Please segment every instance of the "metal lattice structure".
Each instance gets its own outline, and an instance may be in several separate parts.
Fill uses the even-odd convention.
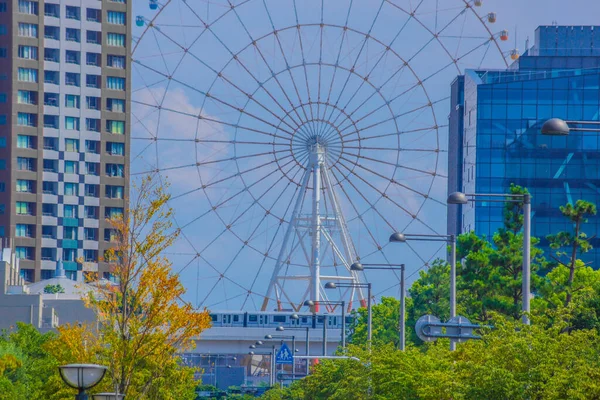
[[[494,34],[488,25],[496,19],[495,14],[479,15],[476,2],[464,0],[381,1],[363,0],[281,0],[209,1],[169,0],[149,11],[146,7],[136,21],[142,26],[133,53],[133,124],[132,176],[154,172],[172,184],[171,206],[176,210],[175,222],[183,236],[172,256],[177,270],[189,280],[197,280],[197,306],[253,307],[257,309],[299,309],[305,300],[328,300],[322,280],[359,282],[360,277],[349,268],[354,261],[367,258],[388,262],[387,236],[393,231],[442,232],[439,215],[445,213],[445,141],[448,89],[452,79],[466,68],[507,65],[498,41],[507,33]],[[439,248],[422,250],[407,246],[417,268],[425,266],[439,252]],[[349,301],[364,299],[360,290],[337,291],[333,296]]]

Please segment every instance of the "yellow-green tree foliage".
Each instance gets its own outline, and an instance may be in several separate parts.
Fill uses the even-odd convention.
[[[210,325],[210,317],[206,310],[200,312],[181,300],[185,290],[178,277],[172,270],[170,262],[161,254],[172,245],[179,232],[172,227],[172,211],[168,206],[169,196],[162,185],[148,176],[135,188],[136,198],[131,200],[129,209],[122,218],[116,218],[109,221],[115,233],[112,248],[103,256],[117,282],[113,285],[98,286],[98,290],[87,297],[87,305],[96,311],[99,324],[92,326],[67,326],[59,328],[59,335],[50,347],[60,362],[95,362],[108,366],[107,377],[99,388],[123,394],[132,399],[194,399],[193,370],[180,365],[176,352],[193,347],[195,338]]]

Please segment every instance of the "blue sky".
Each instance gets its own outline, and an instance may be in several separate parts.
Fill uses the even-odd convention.
[[[264,0],[238,0],[231,11],[227,0],[172,1],[158,16],[143,0],[135,4],[135,13],[146,18],[146,27],[133,30],[136,37],[143,35],[134,53],[132,124],[132,174],[159,169],[161,177],[171,183],[175,221],[184,234],[168,255],[189,291],[185,298],[200,307],[259,309],[278,257],[304,174],[307,141],[315,134],[326,142],[332,185],[353,242],[345,257],[326,244],[322,249],[323,266],[328,274],[348,275],[342,266],[344,257],[369,263],[406,263],[409,283],[436,257],[444,257],[444,245],[422,243],[400,246],[387,246],[388,235],[397,230],[409,233],[445,233],[446,153],[449,84],[464,68],[504,68],[504,57],[514,46],[514,31],[518,27],[518,47],[522,52],[527,34],[533,39],[534,27],[557,20],[563,24],[590,23],[600,6],[577,0],[578,8],[561,1],[515,1],[486,0],[476,11],[484,18],[488,12],[497,12],[497,23],[484,25],[470,10],[464,12],[464,0],[335,0]],[[286,262],[279,275],[306,275],[310,238],[299,229],[283,252]],[[377,295],[398,295],[397,274],[375,273],[361,279],[373,282]],[[293,280],[285,290],[294,303],[306,298],[302,284]],[[310,180],[298,212],[301,217],[310,215]],[[509,42],[489,42],[490,32],[496,35],[504,28],[512,32]],[[341,244],[339,231],[331,230],[332,242]],[[334,204],[327,199],[323,207],[330,211]]]

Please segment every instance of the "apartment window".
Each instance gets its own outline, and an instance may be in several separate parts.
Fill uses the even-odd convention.
[[[63,209],[64,213],[64,217],[69,218],[77,218],[77,205],[64,205]]]
[[[16,207],[16,211],[17,215],[34,215],[35,205],[35,203],[19,201],[17,201],[15,205]]]
[[[100,88],[101,76],[99,75],[86,74],[86,87],[91,88]]]
[[[20,68],[22,67],[18,68],[18,80],[22,82],[32,82],[37,83],[38,79],[38,71],[37,69],[29,68]]]
[[[29,113],[23,113],[19,112],[17,115],[18,119],[17,121],[17,125],[22,126],[36,127],[37,125],[37,114]]]
[[[45,216],[49,216],[56,217],[57,213],[57,208],[55,204],[49,204],[46,203],[42,204],[42,215]]]
[[[23,157],[17,157],[17,169],[23,171],[35,171],[35,163],[36,159],[35,158]]]
[[[125,125],[124,121],[120,121],[108,120],[106,122],[106,131],[113,134],[124,134],[125,129]]]
[[[34,277],[34,271],[33,269],[29,269],[21,268],[20,271],[20,275],[23,280],[27,282],[32,282]]]
[[[72,262],[76,261],[76,250],[74,249],[63,249],[63,255],[62,259],[63,261]]]
[[[64,162],[64,169],[66,174],[77,174],[78,172],[78,161],[66,160]]]
[[[85,196],[92,197],[99,197],[99,185],[91,184],[85,184]]]
[[[78,73],[66,72],[65,75],[65,83],[67,86],[71,86],[80,87],[80,74]]]
[[[107,98],[107,110],[113,112],[125,113],[125,100],[121,99],[119,99]]]
[[[106,142],[106,151],[111,155],[124,156],[124,143],[108,142]]]
[[[66,50],[65,57],[65,62],[69,64],[73,64],[80,65],[80,51]]]
[[[6,24],[0,24],[0,35],[6,35],[7,33],[7,28]]]
[[[86,104],[88,109],[96,110],[100,110],[100,98],[98,97],[93,97],[87,96],[86,99]]]
[[[34,15],[38,15],[39,11],[38,6],[38,1],[19,0],[18,5],[19,13],[26,14]]]
[[[54,93],[46,92],[48,93],[44,93],[44,105],[48,106],[57,107],[59,106],[59,95],[58,93]]]
[[[109,242],[116,242],[118,237],[118,231],[114,229],[113,229],[108,228],[104,229],[104,241]]]
[[[126,23],[126,16],[125,12],[113,11],[108,11],[107,14],[107,22],[110,24],[121,25],[125,25]]]
[[[43,260],[50,261],[54,261],[54,253],[55,249],[51,248],[42,248],[41,251],[41,259]],[[54,277],[55,271],[49,270],[43,270],[41,271],[42,275],[42,279],[50,279]]]
[[[59,76],[59,71],[55,71],[45,70],[44,73],[44,81],[45,83],[58,85],[60,82]]]
[[[92,219],[98,219],[98,207],[96,206],[84,206],[84,214],[85,218]]]
[[[55,115],[44,115],[44,127],[49,128],[58,129],[59,127],[59,116]]]
[[[17,148],[32,149],[36,148],[35,147],[35,136],[23,135],[18,135],[17,138]]]
[[[5,93],[0,93],[0,103],[6,103],[7,101],[7,94]]]
[[[5,148],[7,143],[5,137],[0,137],[0,148]],[[4,115],[0,115],[0,122],[5,121],[1,124],[5,124],[6,122],[6,116]]]
[[[0,12],[6,12],[7,10],[7,6],[6,2],[0,2]]]
[[[124,165],[122,164],[112,164],[109,163],[105,164],[105,174],[110,177],[124,177]]]
[[[65,30],[66,35],[65,37],[66,41],[70,41],[80,43],[80,29],[70,28],[66,28],[66,32]]]
[[[101,10],[99,9],[91,8],[87,8],[86,11],[86,17],[87,21],[96,22],[101,22]]]
[[[99,163],[87,162],[85,163],[86,173],[88,175],[93,175],[97,176],[99,173]]]
[[[108,76],[107,79],[106,85],[107,89],[123,91],[125,90],[125,78],[116,77],[112,77]]]
[[[60,62],[60,50],[57,48],[45,48],[44,51],[44,60],[47,61],[52,62],[56,62],[56,63]]]
[[[43,181],[42,188],[43,193],[46,194],[56,195],[57,191],[57,182]]]
[[[38,60],[38,48],[35,46],[18,45],[18,57],[22,59],[37,60]]]
[[[44,137],[43,140],[43,145],[45,150],[57,150],[57,138],[51,137]]]
[[[26,193],[34,193],[35,191],[35,181],[30,180],[18,179],[16,182],[16,190],[17,192]]]
[[[57,160],[45,159],[43,161],[43,170],[46,172],[57,172]]]
[[[15,236],[18,237],[26,237],[30,238],[34,237],[35,229],[34,225],[24,224],[16,224],[15,231]]]
[[[122,218],[123,216],[123,208],[117,207],[105,207],[105,218],[110,219],[118,218]]]
[[[73,240],[77,240],[78,235],[77,234],[78,227],[63,227],[63,239]]]
[[[15,249],[15,254],[17,259],[20,259],[33,260],[34,248],[30,247],[16,246]]]
[[[112,68],[121,69],[125,69],[126,65],[126,60],[125,56],[109,55],[107,57],[107,66]]]
[[[98,238],[98,233],[97,235],[98,230],[95,228],[86,228],[88,227],[84,228],[84,236],[85,240],[97,240]]]
[[[68,130],[72,130],[79,131],[80,129],[80,119],[77,117],[66,116],[65,119],[65,129]],[[67,139],[65,140],[69,140],[71,139]]]
[[[18,91],[17,102],[20,104],[24,104],[37,105],[37,92],[33,91],[21,90]]]
[[[86,118],[86,130],[96,132],[100,132],[100,127],[101,121],[100,119]]]
[[[101,66],[101,55],[98,53],[87,52],[86,55],[86,64],[89,66]]]
[[[122,186],[118,186],[106,185],[105,188],[105,196],[106,198],[117,199],[123,199],[124,197],[124,187]]]
[[[89,153],[99,154],[99,141],[87,140],[85,142],[85,151]]]
[[[101,32],[99,31],[87,30],[86,33],[86,42],[90,44],[101,44]]]
[[[24,37],[37,38],[38,36],[38,24],[27,23],[23,23],[21,22],[19,23],[18,24],[18,36]]]
[[[97,250],[86,249],[85,248],[83,252],[84,254],[84,261],[87,262],[96,262],[97,260]]]
[[[64,184],[64,195],[67,196],[77,196],[78,194],[78,183],[66,182]]]
[[[66,94],[65,97],[65,107],[79,109],[80,107],[80,96],[78,95],[70,94]]]
[[[0,47],[0,58],[6,58],[7,56],[7,51],[6,47]]]
[[[59,18],[60,16],[60,4],[46,3],[44,5],[44,12],[45,16]]]
[[[121,47],[125,47],[126,41],[126,36],[125,34],[113,33],[109,33],[111,32],[107,33],[107,45],[110,46]]]
[[[110,0],[110,1],[115,3],[126,4],[126,0]]]
[[[67,19],[81,20],[80,19],[80,7],[72,6],[66,6],[66,12],[65,14]]]
[[[60,40],[60,28],[57,26],[44,25],[44,37],[48,39],[56,40]]]
[[[79,150],[79,140],[77,139],[65,139],[65,151],[70,152],[78,152]]]

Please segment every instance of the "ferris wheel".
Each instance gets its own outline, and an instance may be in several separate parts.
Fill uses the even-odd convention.
[[[175,224],[182,232],[170,256],[185,285],[196,286],[194,303],[199,307],[299,310],[304,301],[364,300],[365,294],[353,284],[366,280],[349,267],[356,261],[393,263],[401,257],[411,275],[444,253],[443,247],[411,246],[393,249],[386,243],[391,232],[445,233],[445,220],[447,119],[451,81],[467,69],[507,67],[501,43],[509,34],[491,29],[497,14],[484,11],[482,0],[167,0],[162,3],[137,4],[137,30],[132,57],[132,176],[152,173],[170,182]],[[398,285],[392,276],[378,276],[381,292]],[[325,290],[325,282],[340,282],[335,291]]]

